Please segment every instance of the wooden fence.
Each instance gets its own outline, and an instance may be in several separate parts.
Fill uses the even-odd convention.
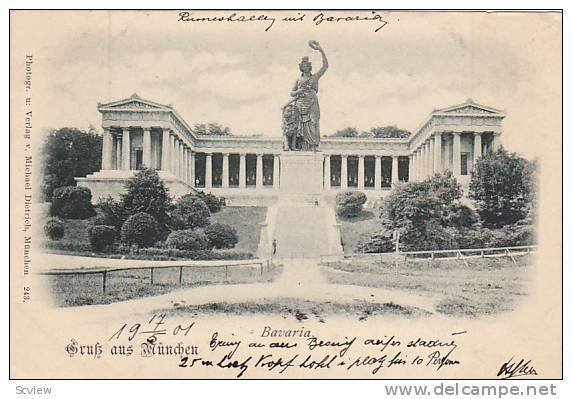
[[[260,276],[264,275],[264,267],[266,264],[266,271],[270,270],[270,259],[251,259],[253,260],[229,261],[183,261],[179,262],[175,261],[149,261],[149,265],[138,266],[130,265],[111,267],[95,267],[87,269],[78,268],[60,269],[55,269],[39,272],[36,274],[52,276],[102,274],[102,294],[106,294],[107,278],[112,272],[130,270],[149,270],[150,285],[154,285],[154,273],[156,269],[179,268],[178,282],[181,286],[183,282],[183,268],[225,268],[225,281],[228,281],[229,272],[229,268],[240,266],[256,266],[260,268]]]
[[[422,251],[398,252],[359,254],[345,255],[342,257],[339,255],[321,255],[321,262],[335,261],[338,260],[347,261],[384,260],[395,262],[399,260],[406,263],[410,259],[421,259],[433,261],[434,259],[448,260],[452,259],[462,261],[466,267],[468,264],[467,259],[481,258],[508,257],[516,264],[516,257],[530,254],[536,252],[537,246],[531,245],[529,246],[499,247],[487,248],[465,249],[442,250]]]

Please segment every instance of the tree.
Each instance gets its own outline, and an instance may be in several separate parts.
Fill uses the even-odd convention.
[[[238,236],[236,230],[231,226],[227,224],[221,223],[213,223],[206,228],[205,232],[208,238],[209,244],[212,248],[220,249],[227,248],[233,248],[237,244],[238,240]]]
[[[361,213],[363,206],[367,200],[366,196],[363,192],[357,191],[347,191],[336,194],[336,211],[339,216],[352,218],[357,216]]]
[[[172,225],[175,230],[182,230],[193,229],[202,227],[206,227],[209,223],[210,212],[208,207],[202,199],[195,195],[191,194],[187,194],[179,198],[172,213]]]
[[[408,138],[412,133],[404,129],[401,129],[395,126],[385,126],[383,127],[375,127],[370,130],[371,134],[376,138]]]
[[[67,127],[51,131],[46,138],[42,151],[43,177],[42,190],[46,200],[50,202],[54,190],[59,187],[76,185],[75,177],[85,176],[101,169],[102,137],[93,129],[87,132],[74,128]]]
[[[534,211],[536,184],[535,178],[536,170],[536,163],[527,160],[514,153],[509,153],[501,147],[497,151],[486,154],[477,161],[474,167],[469,187],[469,195],[476,202],[476,207],[484,226],[496,228],[515,223],[531,215]]]
[[[217,123],[209,123],[207,124],[203,123],[201,124],[195,124],[192,130],[195,134],[199,135],[218,136],[231,136],[233,135],[229,127],[224,127]]]
[[[153,169],[144,168],[138,172],[125,183],[126,193],[121,196],[122,205],[127,215],[133,215],[140,212],[144,212],[152,216],[157,221],[162,235],[164,239],[169,232],[170,218],[169,214],[172,208],[172,201],[168,189],[160,178],[157,172]]]
[[[225,204],[225,199],[217,197],[213,194],[204,192],[199,190],[195,195],[202,200],[208,207],[211,214],[220,211]]]
[[[361,134],[360,133],[356,128],[352,127],[347,127],[345,128],[337,131],[330,135],[330,137],[357,137]]]
[[[421,182],[412,182],[399,186],[383,201],[380,214],[382,225],[388,232],[400,231],[400,243],[404,250],[425,250],[448,249],[456,246],[455,235],[458,224],[466,223],[470,219],[465,209],[460,209],[461,188],[450,173],[434,175],[431,179]]]
[[[50,215],[67,219],[85,219],[94,216],[96,213],[91,202],[92,196],[90,189],[85,187],[70,186],[56,188],[52,194],[52,201],[50,205]]]

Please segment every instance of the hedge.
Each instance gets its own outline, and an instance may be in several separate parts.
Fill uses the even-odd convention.
[[[95,215],[96,213],[91,202],[92,198],[91,192],[87,187],[69,186],[65,186],[54,190],[50,207],[50,215],[66,219],[86,219]]]

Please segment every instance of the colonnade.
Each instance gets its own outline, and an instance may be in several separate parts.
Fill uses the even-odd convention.
[[[370,188],[377,190],[387,187],[393,186],[400,181],[407,181],[410,179],[409,156],[397,156],[399,155],[385,156],[376,154],[366,155],[362,154],[358,155],[346,155],[324,154],[324,189],[338,188],[343,189],[351,188],[352,185],[359,190]],[[340,162],[339,171],[334,172],[333,169],[334,160]],[[386,174],[383,173],[382,160],[388,161],[387,169],[385,167]],[[350,164],[350,160],[357,161],[357,168],[352,168]],[[369,159],[369,168],[366,168],[366,159]]]
[[[416,181],[423,180],[434,174],[449,170],[457,177],[469,174],[472,167],[478,158],[482,157],[483,151],[487,152],[496,149],[499,141],[497,133],[467,132],[440,132],[438,131],[431,134],[416,146],[411,155],[411,180]]]
[[[105,127],[103,135],[102,164],[102,170],[135,170],[147,167],[169,172],[182,181],[192,186],[201,186],[207,188],[217,186],[216,182],[220,182],[219,187],[226,188],[233,186],[244,188],[248,186],[260,187],[267,186],[278,187],[280,162],[278,154],[267,154],[259,152],[254,154],[243,152],[239,153],[223,152],[199,152],[194,150],[172,130],[167,128],[143,128],[135,127],[109,128]],[[231,176],[229,160],[232,155],[239,157],[238,167]],[[217,156],[222,156],[222,169],[218,175],[213,164],[213,158]],[[251,179],[247,179],[247,157],[256,159],[248,171],[255,170]],[[272,160],[272,168],[270,172],[264,173],[264,160]],[[198,163],[202,172],[200,176],[196,175]],[[200,162],[197,157],[201,158]]]

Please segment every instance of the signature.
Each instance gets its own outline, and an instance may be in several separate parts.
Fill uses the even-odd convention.
[[[503,363],[498,372],[496,377],[500,377],[503,379],[507,379],[519,377],[521,376],[538,375],[537,371],[535,369],[532,365],[530,360],[526,360],[522,358],[517,362],[513,361],[514,357],[513,355],[507,362]]]

